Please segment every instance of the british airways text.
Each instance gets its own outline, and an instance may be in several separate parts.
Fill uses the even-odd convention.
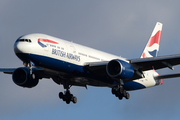
[[[80,56],[72,54],[73,53],[67,53],[63,51],[52,48],[52,54],[62,57],[66,57],[66,58],[74,60],[78,62],[80,62]]]

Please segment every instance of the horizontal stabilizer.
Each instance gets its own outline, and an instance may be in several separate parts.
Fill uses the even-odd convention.
[[[176,73],[176,74],[163,75],[160,75],[153,78],[157,79],[164,79],[171,78],[180,77],[180,73]]]

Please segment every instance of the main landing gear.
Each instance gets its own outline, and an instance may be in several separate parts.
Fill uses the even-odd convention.
[[[64,93],[63,95],[63,92],[60,92],[59,94],[59,98],[66,102],[68,104],[70,104],[71,100],[74,104],[77,103],[77,99],[74,95],[73,97],[73,93],[72,95],[69,90],[68,88]]]
[[[65,89],[67,90],[63,92],[65,93],[61,92],[59,94],[59,98],[66,102],[67,104],[71,104],[69,103],[71,102],[75,103],[73,104],[77,103],[77,99],[74,95],[70,93],[70,87],[71,87],[69,83],[69,79],[64,79],[62,76],[61,81],[62,79],[61,83],[62,81],[61,85],[62,83],[64,88]]]
[[[125,91],[121,85],[120,87],[116,89],[117,88],[112,88],[112,94],[119,98],[119,100],[122,100],[124,96],[127,100],[128,99],[130,98],[130,95],[127,91],[126,93],[126,89]]]

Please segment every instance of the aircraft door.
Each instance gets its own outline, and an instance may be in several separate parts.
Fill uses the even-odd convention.
[[[77,55],[76,49],[75,48],[73,44],[74,43],[70,43],[68,46],[68,51],[67,58],[71,60],[73,62],[79,62],[80,60],[80,59]]]
[[[75,54],[76,54],[76,51],[74,46],[73,43],[71,43],[69,49],[70,47],[70,53]]]

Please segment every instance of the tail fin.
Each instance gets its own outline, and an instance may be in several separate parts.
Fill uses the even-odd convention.
[[[159,50],[160,40],[161,37],[162,25],[163,27],[162,23],[158,22],[157,22],[155,27],[147,44],[141,56],[141,58],[154,57],[156,57]]]

